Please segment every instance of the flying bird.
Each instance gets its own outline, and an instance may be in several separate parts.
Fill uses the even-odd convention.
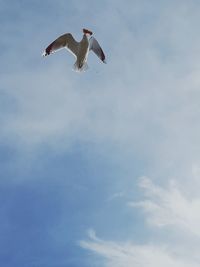
[[[43,57],[51,54],[63,48],[65,48],[75,56],[76,60],[75,64],[74,65],[74,69],[79,72],[84,71],[88,68],[87,61],[89,51],[93,51],[99,58],[103,63],[106,63],[105,59],[105,55],[97,40],[91,35],[93,34],[90,30],[84,29],[83,30],[83,36],[81,41],[77,42],[73,37],[71,33],[68,33],[64,34],[59,37],[48,46],[43,53]]]

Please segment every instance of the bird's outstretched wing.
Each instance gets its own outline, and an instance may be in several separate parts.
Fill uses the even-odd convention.
[[[46,56],[51,54],[55,52],[60,49],[65,48],[66,48],[75,56],[77,56],[78,52],[78,48],[79,44],[73,37],[70,33],[65,33],[67,34],[64,34],[59,37],[48,46],[45,50],[43,54],[43,56]]]
[[[91,37],[89,41],[90,45],[90,48],[89,49],[93,51],[104,63],[106,63],[105,56],[105,55],[97,40],[93,37]]]

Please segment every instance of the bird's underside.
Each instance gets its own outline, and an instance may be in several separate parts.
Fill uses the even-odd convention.
[[[88,30],[84,29],[83,30],[83,37],[81,41],[77,42],[73,37],[71,33],[67,33],[62,35],[55,40],[49,45],[48,45],[43,54],[43,56],[46,56],[51,54],[63,48],[65,48],[75,56],[76,60],[76,61],[74,65],[74,69],[77,71],[82,71],[87,69],[88,68],[87,63],[87,58],[89,51],[93,51],[99,58],[102,62],[106,63],[105,59],[105,55],[97,40],[94,37],[90,37],[88,40],[88,35],[92,35],[92,32]]]

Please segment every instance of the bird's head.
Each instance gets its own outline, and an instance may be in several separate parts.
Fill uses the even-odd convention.
[[[93,34],[92,31],[91,31],[87,29],[83,29],[83,33],[87,35],[88,33],[88,35],[92,35]]]

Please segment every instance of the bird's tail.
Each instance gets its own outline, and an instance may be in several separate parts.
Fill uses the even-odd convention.
[[[82,72],[86,71],[89,67],[87,63],[86,62],[80,67],[77,63],[76,61],[73,67],[73,70],[77,72]]]

